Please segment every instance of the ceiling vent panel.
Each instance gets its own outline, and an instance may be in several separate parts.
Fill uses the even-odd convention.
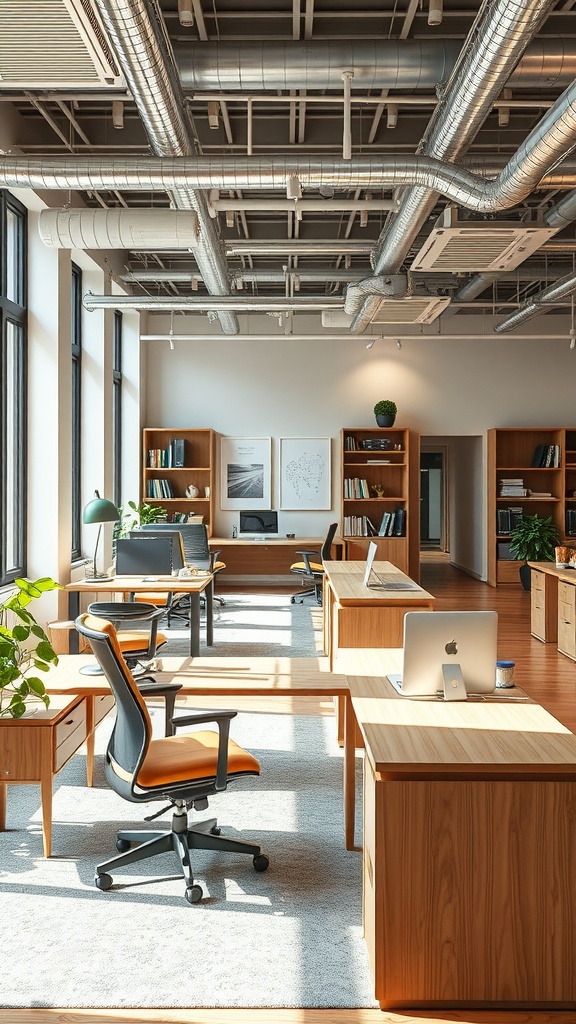
[[[124,87],[124,81],[116,63],[105,32],[89,0],[12,0],[0,0],[0,83],[2,88],[37,89]]]
[[[372,318],[372,323],[381,324],[402,324],[431,323],[439,316],[450,302],[450,297],[441,297],[419,296],[412,295],[401,299],[383,299],[378,310]]]
[[[516,222],[459,220],[456,209],[448,208],[442,215],[412,263],[411,269],[415,271],[426,270],[458,272],[505,271],[514,269],[540,248],[545,241],[557,232],[557,228],[551,228],[539,223],[522,223]]]

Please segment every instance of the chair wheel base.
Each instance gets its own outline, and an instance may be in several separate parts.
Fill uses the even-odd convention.
[[[203,891],[201,885],[195,884],[187,887],[185,893],[185,897],[188,903],[193,904],[198,902],[202,899],[203,895]]]
[[[110,875],[106,873],[96,874],[94,879],[96,887],[102,891],[106,891],[110,889],[113,883],[113,879]]]
[[[260,854],[253,857],[253,863],[254,869],[258,872],[262,872],[266,871],[269,866],[269,858],[264,854]]]

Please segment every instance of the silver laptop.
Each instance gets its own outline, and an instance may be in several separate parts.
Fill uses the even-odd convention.
[[[379,588],[389,590],[417,590],[421,588],[416,583],[408,579],[404,579],[396,573],[379,573],[374,570],[373,565],[378,549],[376,542],[371,541],[368,547],[363,585],[369,588]]]
[[[498,614],[494,611],[465,611],[443,612],[414,611],[406,613],[404,620],[403,669],[401,675],[388,674],[387,679],[402,696],[436,696],[441,693],[448,699],[464,699],[467,693],[487,693],[495,690]]]

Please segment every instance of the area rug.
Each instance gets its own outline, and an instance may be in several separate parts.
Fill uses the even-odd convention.
[[[291,604],[289,594],[224,594],[225,606],[214,605],[214,645],[208,648],[204,641],[204,619],[201,628],[201,656],[238,656],[242,655],[300,657],[314,657],[322,654],[322,608],[312,601]],[[172,626],[166,630],[164,623],[161,628],[169,639],[169,645],[163,649],[163,654],[179,656],[188,654],[189,632],[186,626],[172,618]]]
[[[261,778],[245,779],[211,800],[210,809],[226,832],[258,842],[271,861],[267,873],[255,873],[249,857],[201,852],[194,855],[195,876],[205,890],[202,902],[191,907],[184,899],[184,886],[169,855],[123,870],[108,893],[93,887],[94,864],[113,855],[116,829],[142,823],[144,815],[159,808],[129,804],[110,790],[105,781],[102,756],[111,724],[110,717],[98,728],[94,788],[85,788],[85,758],[77,754],[54,780],[53,858],[43,859],[38,786],[9,786],[7,832],[0,834],[0,865],[2,953],[0,1004],[4,1007],[343,1007],[375,1007],[361,920],[361,853],[345,851],[342,808],[342,753],[335,740],[335,722],[332,717],[242,713],[232,723],[232,735],[260,758]],[[163,713],[155,708],[154,728],[161,730]]]

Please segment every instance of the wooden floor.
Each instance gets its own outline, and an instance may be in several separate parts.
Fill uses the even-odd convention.
[[[545,645],[529,636],[530,594],[516,587],[491,588],[453,569],[444,557],[432,552],[423,554],[421,585],[437,597],[437,610],[496,609],[499,614],[499,658],[511,658],[516,664],[516,682],[569,728],[576,733],[576,664],[558,653],[552,645]],[[411,1011],[283,1009],[206,1010],[99,1010],[34,1008],[23,1010],[0,1010],[0,1024],[160,1024],[165,1021],[171,1024],[435,1024],[568,1024],[576,1024],[576,1011],[483,1010]],[[308,698],[301,710],[314,710]],[[328,713],[325,705],[316,707],[316,713]],[[180,985],[177,965],[175,965],[175,986]]]

